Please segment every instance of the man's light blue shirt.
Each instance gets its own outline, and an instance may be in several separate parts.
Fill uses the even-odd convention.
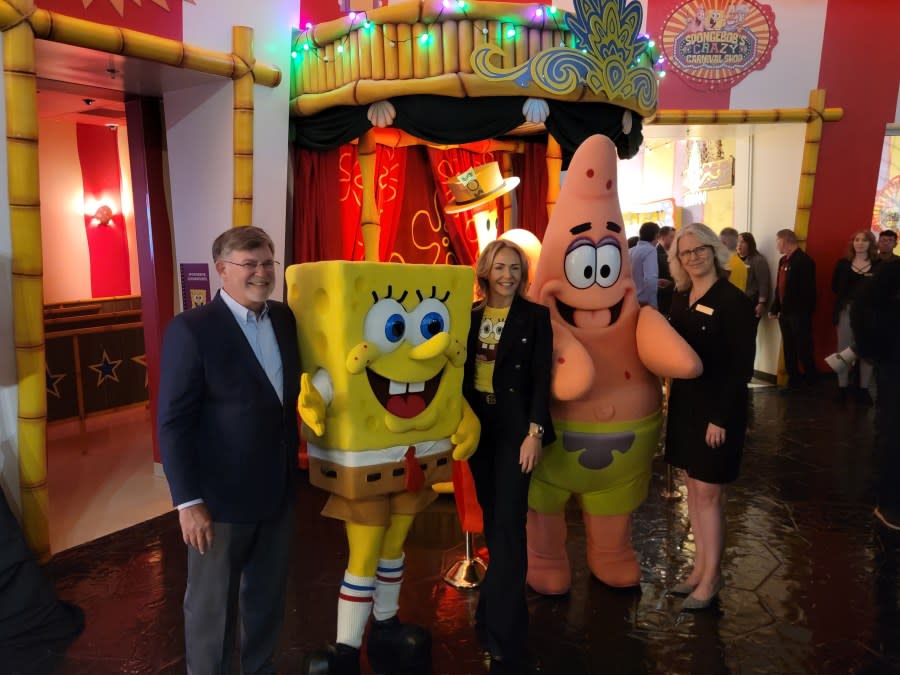
[[[657,295],[658,289],[658,259],[656,249],[656,244],[642,240],[634,247],[629,250],[632,266],[632,273],[636,288],[638,301],[642,305],[649,305],[657,309],[658,305]]]
[[[267,304],[258,316],[254,311],[243,306],[235,300],[222,289],[221,293],[223,300],[231,311],[278,396],[279,400],[283,403],[283,373],[281,357]]]

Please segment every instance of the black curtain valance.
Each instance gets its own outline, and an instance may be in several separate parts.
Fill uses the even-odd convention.
[[[393,126],[424,140],[442,144],[461,144],[502,137],[525,122],[522,110],[526,97],[502,97],[458,98],[429,95],[412,95],[390,99],[397,113]],[[642,141],[642,120],[632,112],[630,132],[626,134],[623,129],[624,108],[606,103],[577,103],[548,100],[550,113],[545,125],[563,149],[563,166],[567,166],[572,154],[587,137],[594,134],[606,135],[615,142],[619,158],[628,159],[636,154]],[[314,150],[335,148],[361,136],[372,126],[366,116],[368,106],[340,106],[325,110],[311,117],[292,118],[292,140],[298,147]]]

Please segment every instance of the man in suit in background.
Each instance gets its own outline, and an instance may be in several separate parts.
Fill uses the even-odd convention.
[[[272,660],[282,623],[293,513],[293,475],[298,436],[295,407],[298,394],[300,370],[295,319],[286,305],[269,300],[275,281],[274,243],[264,230],[254,227],[239,227],[224,232],[213,243],[212,256],[223,287],[211,303],[176,316],[168,326],[163,345],[158,423],[162,461],[188,552],[188,576],[184,604],[187,672],[197,675],[229,674],[238,607],[241,615],[241,673],[274,673]]]
[[[769,316],[778,319],[782,335],[785,368],[788,374],[788,388],[794,388],[800,384],[800,365],[807,383],[814,383],[817,373],[813,360],[812,319],[816,301],[815,263],[799,246],[795,233],[788,228],[776,232],[776,248],[782,256],[779,261],[775,296],[772,303]]]
[[[670,226],[660,226],[657,248],[658,270],[658,289],[657,293],[658,309],[662,314],[667,316],[671,303],[674,290],[674,281],[670,271],[668,260],[668,254],[676,233],[674,228]]]

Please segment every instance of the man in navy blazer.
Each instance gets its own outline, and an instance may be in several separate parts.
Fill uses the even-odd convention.
[[[241,613],[241,673],[273,673],[273,656],[283,617],[290,540],[293,522],[293,474],[298,435],[295,410],[300,372],[295,321],[286,304],[269,300],[275,280],[274,244],[266,232],[253,226],[227,230],[214,241],[212,254],[223,288],[210,304],[177,315],[168,326],[163,345],[158,423],[162,461],[188,552],[188,577],[184,605],[187,670],[198,675],[229,672],[238,606]]]

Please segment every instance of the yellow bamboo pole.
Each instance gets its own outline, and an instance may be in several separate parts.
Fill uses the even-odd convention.
[[[33,2],[27,3],[30,8],[25,16],[17,8],[22,4],[19,0],[0,0],[0,28],[16,24],[24,17],[35,37],[109,53],[131,56],[196,71],[237,79],[246,73],[247,64],[236,55],[201,48],[143,32],[96,23],[41,9],[35,9]],[[282,73],[277,67],[262,63],[252,63],[254,81],[262,86],[275,87],[281,82]]]
[[[502,197],[502,201],[504,232],[514,229],[515,225],[512,221],[512,192],[507,192]],[[500,160],[501,172],[505,180],[512,176],[512,157],[510,153],[505,152],[500,154]]]
[[[441,46],[442,73],[456,73],[459,69],[459,50],[458,25],[454,20],[441,23],[440,27],[442,35]]]
[[[831,122],[840,120],[843,116],[843,108],[824,108],[824,99],[822,108],[814,109],[811,104],[809,108],[766,109],[754,110],[659,110],[647,124],[658,125],[672,125],[695,124],[717,125],[751,123],[752,124],[798,122],[807,123],[815,119]]]
[[[809,99],[809,110],[815,113],[807,122],[795,218],[794,231],[804,250],[808,234],[808,230],[820,145],[824,123],[825,101],[825,89],[815,89],[810,92]]]
[[[253,130],[254,106],[254,84],[252,70],[255,61],[253,53],[253,29],[245,26],[232,26],[232,44],[234,55],[244,63],[244,76],[234,80],[233,89],[233,146],[234,158],[233,195],[233,227],[252,225],[253,213]]]
[[[813,89],[809,96],[809,116],[806,121],[806,129],[794,225],[794,231],[801,248],[805,249],[809,232],[809,225],[822,132],[826,120],[825,97],[825,89]],[[776,380],[779,385],[787,385],[789,378],[784,362],[783,344],[779,354]]]
[[[364,246],[364,257],[366,261],[379,262],[380,220],[375,195],[375,188],[376,136],[373,129],[369,129],[359,140],[358,149],[362,189],[361,227]]]
[[[548,138],[546,155],[547,175],[548,184],[547,187],[547,210],[548,218],[552,216],[553,209],[557,201],[560,190],[560,181],[562,161],[562,152],[561,147],[557,140],[549,133]]]
[[[0,20],[4,29],[3,60],[6,112],[7,162],[11,243],[13,319],[18,388],[18,409],[17,432],[23,530],[28,544],[39,560],[44,561],[50,556],[48,519],[49,503],[47,486],[46,443],[46,399],[40,206],[40,192],[38,162],[38,134],[34,34],[26,19],[34,13],[34,0],[6,0]],[[21,21],[8,21],[8,10],[14,10]]]

